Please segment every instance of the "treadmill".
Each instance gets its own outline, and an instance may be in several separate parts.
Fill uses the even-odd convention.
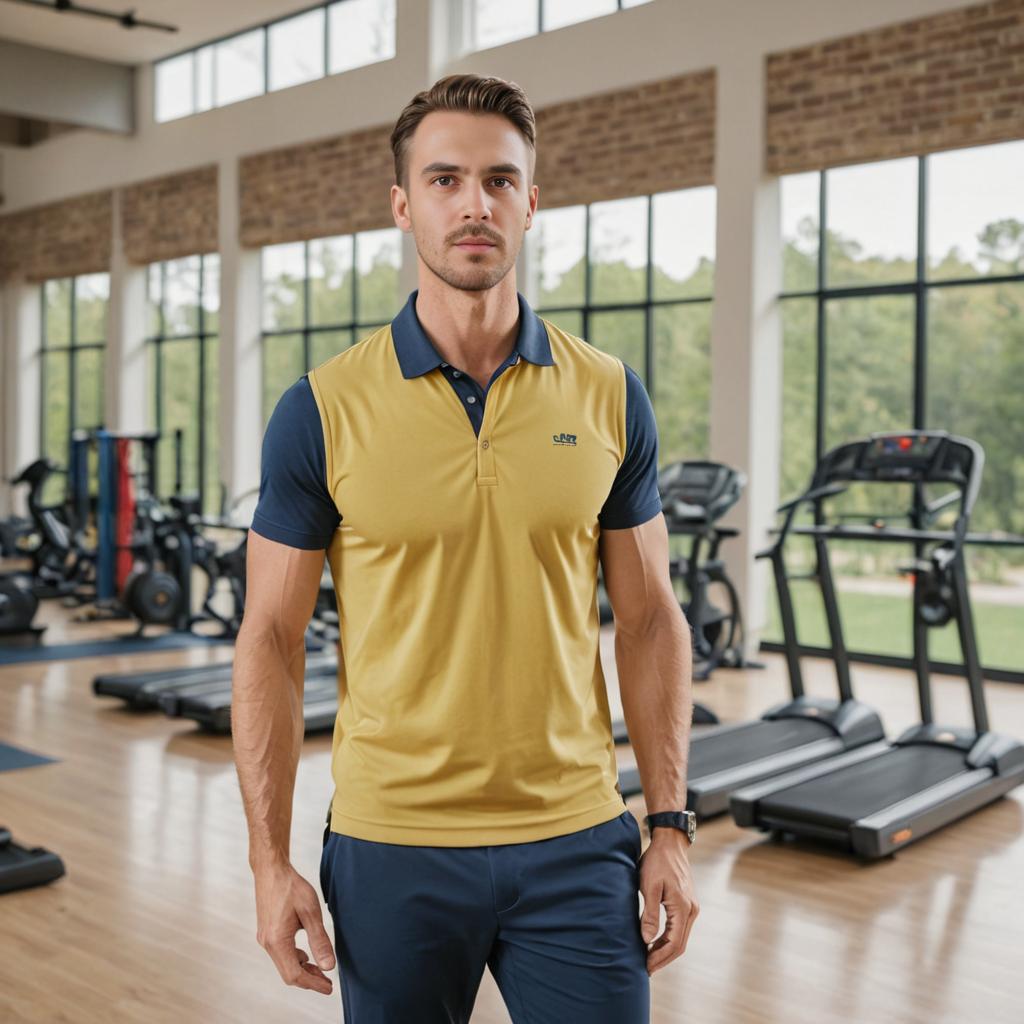
[[[785,518],[774,545],[757,556],[771,559],[787,639],[793,637],[792,651],[787,643],[791,700],[766,710],[759,720],[714,727],[690,738],[687,774],[687,808],[703,820],[726,812],[732,791],[807,765],[817,763],[882,739],[885,733],[880,718],[872,709],[854,699],[846,651],[833,645],[839,700],[806,696],[799,661],[795,654],[795,623],[782,547],[797,512],[804,503],[815,503],[843,489],[815,474],[807,491],[778,509]],[[822,540],[816,548],[819,570],[817,576],[830,625],[838,628],[838,613],[826,547]],[[619,770],[619,790],[626,799],[642,792],[639,773],[636,767]]]
[[[230,733],[231,684],[230,679],[218,685],[199,686],[161,693],[157,704],[169,717],[186,718],[197,722],[203,730],[220,734]],[[337,659],[324,670],[307,671],[303,694],[303,705],[305,732],[310,733],[333,729],[338,709],[337,690]]]
[[[984,456],[978,443],[938,431],[911,431],[901,434],[880,434],[836,448],[823,458],[815,477],[840,487],[852,481],[913,483],[914,501],[909,513],[910,529],[830,523],[820,514],[815,526],[798,528],[821,545],[828,539],[868,539],[913,544],[913,646],[921,719],[893,742],[877,742],[823,764],[807,767],[732,794],[731,811],[738,824],[781,834],[790,834],[836,845],[868,861],[886,856],[997,799],[1024,781],[1024,744],[989,730],[964,557],[968,523],[979,490]],[[928,630],[956,621],[975,723],[971,729],[936,724],[933,719],[929,675]],[[951,531],[930,528],[938,511],[955,503],[959,510]],[[925,501],[924,487],[946,483],[954,489],[931,503]],[[791,621],[785,622],[787,649],[796,647]],[[838,617],[833,628],[833,647],[843,649]]]
[[[151,710],[162,706],[161,699],[180,693],[193,694],[206,691],[230,693],[233,663],[225,662],[211,665],[130,673],[97,675],[92,682],[95,695],[118,697],[130,708],[138,710]],[[333,653],[311,655],[306,660],[306,680],[337,675],[337,656]]]

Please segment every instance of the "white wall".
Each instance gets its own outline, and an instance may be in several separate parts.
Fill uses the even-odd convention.
[[[744,532],[726,553],[754,629],[763,618],[764,567],[753,568],[750,555],[763,544],[776,502],[779,425],[779,327],[773,299],[779,285],[777,183],[763,175],[763,65],[767,53],[963,6],[963,0],[862,0],[854,5],[808,0],[664,0],[464,57],[450,57],[461,31],[460,12],[446,0],[398,0],[397,59],[161,125],[152,120],[153,69],[144,67],[138,76],[138,134],[127,139],[83,131],[62,136],[30,150],[6,150],[2,173],[8,211],[214,162],[220,165],[222,204],[237,202],[237,158],[248,153],[388,123],[414,93],[445,73],[471,71],[509,78],[524,86],[535,108],[712,66],[718,71],[716,170],[719,203],[717,265],[712,344],[711,457],[745,468],[750,479],[748,493],[729,519]],[[254,256],[236,245],[237,208],[221,210],[223,359],[222,476],[235,494],[258,484],[258,451],[242,442],[259,422],[258,303],[254,290]],[[23,353],[36,343],[25,336],[26,321],[8,308],[23,309],[24,289],[10,289],[2,297],[5,370],[26,374],[19,382],[5,381],[3,471],[7,477],[39,439],[20,436],[32,419],[18,404],[37,402]],[[132,291],[112,283],[112,291],[125,296]],[[123,309],[119,321],[133,322]]]

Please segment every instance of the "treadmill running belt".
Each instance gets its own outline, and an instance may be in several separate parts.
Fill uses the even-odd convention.
[[[764,797],[759,803],[759,816],[777,821],[794,819],[835,829],[846,830],[852,822],[868,816],[965,770],[965,756],[962,750],[937,746],[912,745],[904,747],[894,747],[879,755]]]
[[[794,718],[773,720],[758,720],[719,735],[695,736],[691,742],[688,766],[688,774],[691,779],[698,779],[781,752],[834,736],[833,730],[825,723],[808,718]]]

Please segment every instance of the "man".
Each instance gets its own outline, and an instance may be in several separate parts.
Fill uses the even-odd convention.
[[[697,912],[686,851],[693,834],[661,823],[641,861],[640,829],[621,799],[599,650],[596,576],[599,556],[616,620],[616,656],[624,709],[650,812],[682,812],[691,703],[689,634],[669,580],[667,535],[656,484],[657,442],[651,405],[634,371],[537,317],[516,290],[515,261],[537,208],[533,111],[517,85],[462,74],[441,80],[403,110],[392,136],[396,173],[391,199],[396,224],[415,238],[420,284],[394,322],[306,375],[281,398],[264,437],[261,495],[249,540],[246,615],[237,641],[233,725],[236,760],[248,821],[260,940],[288,984],[329,994],[335,958],[314,890],[289,863],[289,839],[294,780],[302,739],[303,633],[315,601],[326,549],[338,597],[342,652],[332,766],[335,788],[321,863],[321,887],[331,913],[346,1022],[422,1024],[469,1020],[483,968],[489,965],[516,1024],[639,1024],[649,1019],[649,976],[682,953]],[[313,959],[295,943],[304,929]],[[656,942],[662,904],[668,924]]]

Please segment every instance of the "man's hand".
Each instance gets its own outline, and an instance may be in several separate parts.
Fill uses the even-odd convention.
[[[270,956],[286,984],[330,995],[333,983],[324,972],[332,970],[335,965],[334,951],[324,927],[320,906],[315,890],[291,865],[287,864],[255,870],[257,917],[257,940]],[[304,930],[316,962],[310,962],[308,954],[296,945],[295,937],[298,930]]]
[[[651,842],[640,861],[640,889],[644,899],[644,910],[641,920],[641,933],[648,946],[647,969],[649,976],[673,961],[685,951],[690,932],[699,912],[688,857],[689,840],[681,830],[661,827],[653,830]],[[666,908],[666,930],[658,937],[661,904]]]

